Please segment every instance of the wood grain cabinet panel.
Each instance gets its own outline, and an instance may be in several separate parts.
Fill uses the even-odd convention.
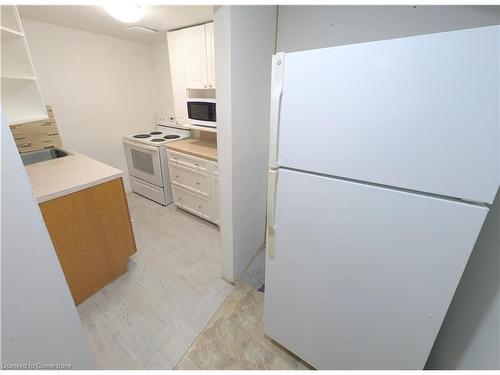
[[[124,190],[122,178],[114,180],[58,198],[40,204],[40,209],[60,262],[75,303],[78,304],[127,271],[128,258],[137,251],[126,197]]]

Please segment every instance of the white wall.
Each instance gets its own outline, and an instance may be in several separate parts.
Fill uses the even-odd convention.
[[[215,59],[217,91],[219,178],[221,201],[221,247],[223,258],[223,277],[230,281],[235,281],[264,243],[265,234],[269,122],[269,103],[271,72],[271,59],[275,48],[276,6],[224,6],[216,10],[214,19],[215,37]]]
[[[496,202],[487,217],[484,225],[456,292],[431,353],[426,367],[433,369],[458,369],[469,370],[478,369],[485,370],[500,369],[500,194],[497,194]]]
[[[77,151],[124,171],[127,177],[127,167],[121,136],[154,127],[156,113],[159,107],[158,82],[161,86],[168,85],[163,78],[161,82],[155,76],[151,46],[107,36],[26,19],[22,19],[23,24],[45,102],[53,107],[63,144],[67,148]],[[161,97],[163,108],[168,108],[167,94],[163,93]],[[125,177],[126,190],[129,190],[129,179]]]
[[[168,115],[175,116],[172,88],[171,76],[169,62],[168,48],[166,42],[156,43],[150,45],[156,86],[156,90],[158,97],[158,111]]]
[[[14,364],[69,364],[74,369],[82,369],[95,367],[71,294],[37,204],[33,197],[29,180],[15,145],[10,129],[2,120],[1,139],[2,194],[1,201],[1,250],[1,294],[2,298],[1,313],[1,361],[3,365]]]
[[[233,177],[232,154],[233,146],[232,142],[231,111],[231,6],[223,6],[217,8],[214,13],[214,34],[215,56],[215,75],[217,87],[217,119],[218,123],[217,138],[219,181],[220,234],[222,267],[222,276],[227,280],[232,282],[236,280],[234,273],[233,234]]]
[[[345,6],[279,6],[279,25],[277,39],[277,51],[291,52],[295,51],[394,38],[415,35],[499,24],[500,20],[500,6]]]

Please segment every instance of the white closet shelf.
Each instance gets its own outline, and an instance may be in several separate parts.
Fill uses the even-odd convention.
[[[4,108],[6,117],[9,124],[13,124],[33,121],[46,119],[47,115],[43,101],[40,94],[37,80],[21,79],[17,79],[1,78],[1,85],[2,104]]]
[[[20,123],[48,119],[47,113],[29,51],[21,20],[16,6],[12,5],[3,5],[0,7],[1,19],[0,31],[1,41],[0,45],[1,65],[1,70],[0,74],[2,111],[5,115],[8,124],[16,124]]]
[[[34,81],[38,79],[34,76],[30,76],[12,75],[5,75],[7,76],[2,76],[1,79],[6,81],[9,80],[19,80],[30,81]]]
[[[38,115],[36,116],[30,116],[28,117],[24,116],[12,117],[12,121],[9,122],[9,125],[14,125],[22,123],[30,122],[35,121],[46,120],[49,118],[48,115]]]
[[[8,28],[1,26],[0,25],[1,40],[3,41],[16,39],[25,37],[23,36],[25,35],[21,32]]]

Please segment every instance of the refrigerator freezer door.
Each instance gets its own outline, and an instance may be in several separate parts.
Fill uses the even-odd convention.
[[[500,26],[479,28],[285,54],[279,127],[278,164],[292,168],[480,202],[492,202],[498,187],[500,170],[499,102]]]
[[[422,369],[425,363],[488,210],[485,207],[351,182],[293,171],[281,169],[277,186],[275,228],[275,255],[266,259],[265,302],[264,326],[266,334],[318,369]]]

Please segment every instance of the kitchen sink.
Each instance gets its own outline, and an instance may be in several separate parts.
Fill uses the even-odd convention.
[[[28,165],[41,162],[59,158],[64,157],[70,155],[69,153],[61,149],[55,148],[50,148],[42,150],[23,153],[21,154],[21,158],[24,165]]]

